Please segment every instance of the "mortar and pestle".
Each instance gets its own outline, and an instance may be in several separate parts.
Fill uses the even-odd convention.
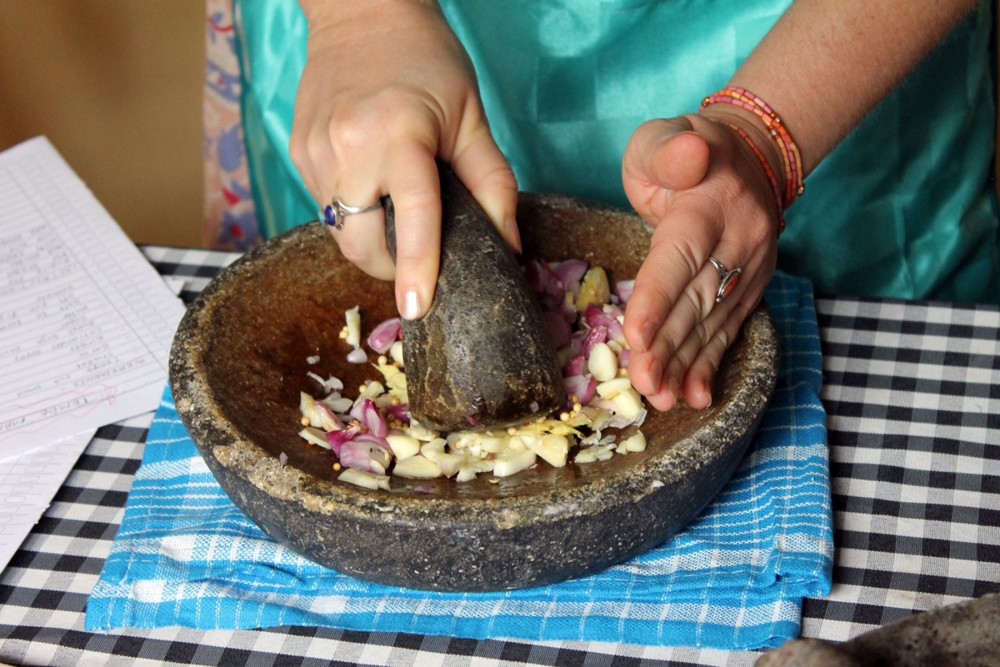
[[[593,464],[539,465],[503,479],[484,474],[471,481],[393,479],[391,489],[374,491],[336,481],[331,453],[299,438],[299,393],[319,390],[308,374],[339,377],[350,388],[373,377],[369,364],[348,364],[339,333],[344,311],[359,305],[366,329],[396,315],[392,284],[373,280],[343,258],[323,224],[300,226],[272,240],[223,270],[191,305],[176,334],[169,364],[176,407],[205,461],[234,503],[273,538],[323,566],[378,583],[441,591],[493,591],[537,586],[593,573],[655,547],[683,528],[721,489],[743,457],[775,384],[778,354],[774,323],[766,307],[751,314],[717,373],[712,407],[698,411],[681,406],[664,414],[651,410],[643,426],[647,449]],[[448,171],[441,171],[444,212],[441,273],[435,301],[425,319],[404,323],[404,352],[412,413],[423,423],[445,428],[503,424],[560,405],[564,398],[555,352],[514,257],[465,188]],[[651,229],[632,213],[561,196],[521,194],[517,211],[524,257],[558,261],[577,258],[605,268],[614,280],[634,277],[649,248]]]

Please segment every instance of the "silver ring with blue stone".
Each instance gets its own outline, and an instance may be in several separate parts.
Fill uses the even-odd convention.
[[[345,204],[336,197],[333,197],[332,202],[319,212],[320,219],[328,225],[338,230],[343,229],[346,216],[365,213],[377,210],[383,207],[382,199],[371,205],[359,207]]]

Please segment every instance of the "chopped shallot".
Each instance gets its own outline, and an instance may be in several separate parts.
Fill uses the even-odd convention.
[[[524,271],[542,306],[552,339],[559,351],[568,403],[552,415],[535,414],[521,425],[494,431],[471,430],[452,433],[444,437],[417,424],[409,415],[399,317],[378,323],[364,341],[378,356],[377,366],[382,381],[366,380],[356,398],[342,396],[343,384],[338,378],[307,372],[326,392],[320,400],[303,392],[300,403],[303,427],[299,434],[308,442],[331,450],[337,460],[338,480],[371,489],[388,489],[391,475],[416,480],[450,476],[461,483],[492,472],[491,482],[537,465],[565,466],[570,461],[579,464],[606,460],[618,454],[642,451],[647,443],[640,429],[648,413],[642,399],[626,376],[631,352],[624,336],[624,310],[635,281],[618,281],[612,295],[605,270],[573,259],[555,263],[532,259]],[[368,355],[361,346],[360,313],[357,307],[348,311],[342,336],[352,348],[347,359],[353,363],[368,362]],[[318,356],[306,361],[318,364]]]
[[[396,317],[382,322],[374,328],[367,338],[367,345],[374,351],[379,354],[384,354],[388,352],[393,344],[401,337],[402,327],[400,318]]]

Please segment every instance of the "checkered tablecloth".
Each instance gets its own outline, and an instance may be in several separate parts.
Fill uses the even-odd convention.
[[[840,641],[919,611],[1000,590],[1000,308],[830,298],[817,299],[824,350],[824,402],[828,410],[837,551],[832,595],[805,603],[804,635]],[[92,635],[83,630],[85,604],[108,555],[142,451],[151,414],[100,429],[48,510],[0,578],[0,663],[19,665],[186,664],[281,665],[585,665],[752,664],[759,655],[678,648],[564,642],[542,645],[517,642],[477,641],[387,633],[374,634],[297,627],[258,631],[197,631],[177,629]],[[162,274],[185,280],[182,296],[189,301],[234,254],[150,247],[143,250]]]

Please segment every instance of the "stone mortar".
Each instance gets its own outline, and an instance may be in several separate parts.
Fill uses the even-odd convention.
[[[298,393],[319,391],[306,372],[339,376],[349,388],[375,376],[370,367],[345,363],[347,348],[339,337],[345,309],[360,305],[366,330],[395,313],[391,284],[374,281],[343,259],[324,226],[297,227],[237,261],[210,283],[184,316],[171,351],[170,376],[177,408],[202,456],[232,500],[269,535],[323,566],[378,583],[442,591],[492,591],[537,586],[592,573],[656,547],[685,526],[719,491],[741,461],[775,385],[779,354],[773,319],[765,307],[751,315],[718,372],[712,407],[698,412],[682,406],[666,414],[652,412],[642,428],[648,443],[646,450],[598,463],[554,469],[546,464],[497,481],[488,474],[468,483],[393,479],[391,491],[371,491],[335,481],[332,454],[299,439]],[[522,195],[519,213],[525,255],[557,260],[577,257],[608,268],[612,279],[633,277],[648,249],[650,230],[634,215],[562,197]],[[306,360],[314,354],[321,360],[313,366]]]

